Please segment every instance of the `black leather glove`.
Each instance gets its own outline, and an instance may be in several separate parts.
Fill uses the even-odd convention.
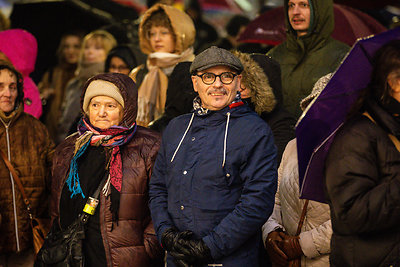
[[[192,236],[194,234],[190,231],[186,231],[180,232],[175,228],[171,227],[164,231],[161,238],[161,243],[164,249],[168,251],[168,253],[172,256],[175,263],[178,267],[187,267],[191,266],[185,261],[185,256],[182,252],[177,251],[175,246],[178,242],[179,239],[188,238]]]
[[[173,247],[173,246],[176,242],[176,239],[179,232],[176,228],[170,227],[172,228],[169,228],[162,233],[161,240],[161,244],[164,249],[168,251],[171,251]]]
[[[193,238],[193,234],[190,235],[186,234],[177,239],[177,242],[174,247],[175,251],[183,255],[181,259],[190,264],[195,266],[204,264],[212,261],[211,251],[207,246],[201,238],[197,240]]]

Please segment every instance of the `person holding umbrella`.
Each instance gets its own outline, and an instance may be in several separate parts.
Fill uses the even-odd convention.
[[[263,240],[271,262],[275,266],[288,266],[289,261],[297,259],[302,266],[323,267],[329,265],[330,242],[332,231],[329,207],[327,204],[299,198],[299,178],[297,148],[297,140],[293,139],[287,145],[283,155],[281,163],[278,170],[278,189],[275,198],[275,204],[273,213],[263,227]],[[303,99],[300,103],[300,107],[304,111],[314,98],[318,96],[332,77],[331,73],[320,78],[315,85],[310,95]]]
[[[333,230],[330,261],[331,266],[400,266],[400,224],[400,155],[399,151],[400,121],[400,40],[393,40],[382,46],[375,54],[373,60],[373,67],[370,83],[362,92],[358,100],[349,114],[347,120],[337,133],[330,148],[325,168],[327,200],[330,207]]]

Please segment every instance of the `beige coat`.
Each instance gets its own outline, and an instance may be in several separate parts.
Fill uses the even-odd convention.
[[[283,228],[289,235],[295,235],[305,200],[299,198],[299,182],[297,156],[297,144],[295,138],[286,146],[278,172],[278,190],[276,194],[274,210],[272,215],[264,225],[262,230],[264,244],[267,237],[268,233],[278,228]],[[329,266],[330,243],[332,232],[329,205],[313,201],[309,201],[306,215],[300,237],[300,245],[304,254],[307,257],[302,257],[302,262],[301,266],[314,267],[324,267]]]

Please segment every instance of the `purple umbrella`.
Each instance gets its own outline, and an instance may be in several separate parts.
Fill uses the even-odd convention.
[[[353,104],[357,99],[362,89],[366,87],[370,81],[372,66],[371,60],[375,52],[386,43],[395,39],[400,39],[400,28],[396,28],[379,34],[375,36],[358,40],[354,45],[327,85],[317,98],[311,103],[303,114],[298,123],[296,129],[299,171],[300,198],[308,199],[326,203],[324,191],[324,166],[329,148],[337,131],[341,126],[345,120],[346,116]]]

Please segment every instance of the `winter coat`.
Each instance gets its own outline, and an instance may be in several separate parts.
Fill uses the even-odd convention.
[[[35,37],[27,31],[20,29],[11,29],[0,32],[0,50],[9,60],[16,69],[23,75],[24,91],[24,112],[32,115],[38,119],[42,113],[42,105],[39,91],[36,85],[29,76],[33,71],[35,66],[37,54],[37,42]]]
[[[158,119],[149,124],[149,128],[157,131],[162,133],[165,129],[170,121],[171,120],[176,117],[190,112],[193,108],[193,100],[197,94],[194,90],[189,69],[192,62],[181,62],[176,65],[168,81],[168,85],[167,92],[165,108],[164,114]]]
[[[330,262],[332,266],[358,266],[362,267],[377,266],[400,266],[400,154],[389,137],[389,133],[400,139],[400,122],[375,102],[370,101],[367,105],[367,110],[376,123],[372,122],[369,118],[360,114],[353,117],[340,129],[335,138],[329,152],[325,167],[327,199],[331,209],[333,233],[332,237]]]
[[[160,137],[158,133],[139,126],[130,142],[120,146],[122,165],[122,185],[117,222],[112,221],[112,214],[110,210],[111,200],[109,195],[100,194],[100,203],[98,208],[100,221],[101,236],[103,241],[107,266],[116,266],[120,267],[127,266],[151,266],[151,262],[161,258],[162,251],[156,237],[148,205],[148,187],[153,165],[160,145]],[[52,220],[60,215],[60,198],[68,173],[75,147],[75,143],[78,135],[74,134],[63,141],[57,148],[55,153],[52,172],[53,178],[50,208]],[[131,125],[135,121],[137,109],[137,88],[126,86],[127,75],[115,74],[123,78],[108,80],[118,86],[125,104],[124,113],[120,125]],[[83,96],[88,84],[87,82],[83,92]],[[81,108],[83,103],[81,98]]]
[[[180,231],[191,230],[196,238],[201,238],[209,248],[215,263],[225,266],[257,266],[261,227],[272,212],[277,179],[276,166],[276,152],[270,128],[253,112],[245,105],[237,107],[229,107],[203,115],[196,112],[180,116],[171,121],[164,132],[161,146],[150,183],[150,208],[157,235],[160,241],[163,232],[170,227],[176,227]],[[168,255],[167,266],[176,266]]]
[[[280,63],[282,74],[282,85],[284,101],[284,107],[290,112],[298,118],[302,112],[299,106],[300,100],[309,95],[315,83],[320,77],[336,70],[345,55],[349,49],[347,45],[334,39],[330,36],[334,28],[334,16],[332,0],[318,1],[320,0],[309,0],[311,12],[311,21],[308,33],[304,36],[298,37],[296,31],[290,26],[288,15],[288,0],[285,0],[284,4],[287,32],[286,41],[270,50],[267,54]]]
[[[263,227],[263,238],[264,244],[269,233],[280,227],[290,235],[295,235],[304,205],[305,200],[299,198],[299,182],[296,139],[294,139],[287,144],[278,172],[278,190],[275,199],[275,205],[273,213]],[[322,267],[329,266],[330,243],[332,232],[329,205],[313,201],[309,201],[306,214],[299,241],[302,250],[305,256],[303,256],[301,266],[312,267]]]
[[[54,145],[50,138],[46,128],[39,120],[28,114],[23,112],[23,104],[19,108],[6,117],[4,113],[0,110],[0,149],[6,155],[18,174],[27,196],[30,202],[32,214],[39,218],[48,217],[48,199],[50,178],[49,177],[54,149]],[[2,158],[0,158],[0,212],[2,216],[2,223],[0,226],[0,254],[17,252],[33,247],[30,221],[22,195],[19,189],[12,178],[9,170],[6,166]]]
[[[266,55],[258,54],[248,54],[235,51],[234,53],[241,61],[244,67],[242,74],[242,82],[250,91],[251,97],[245,100],[253,110],[255,110],[261,117],[271,128],[277,148],[278,155],[277,160],[279,165],[284,150],[288,142],[295,137],[295,128],[296,120],[283,106],[281,74],[279,63]]]

